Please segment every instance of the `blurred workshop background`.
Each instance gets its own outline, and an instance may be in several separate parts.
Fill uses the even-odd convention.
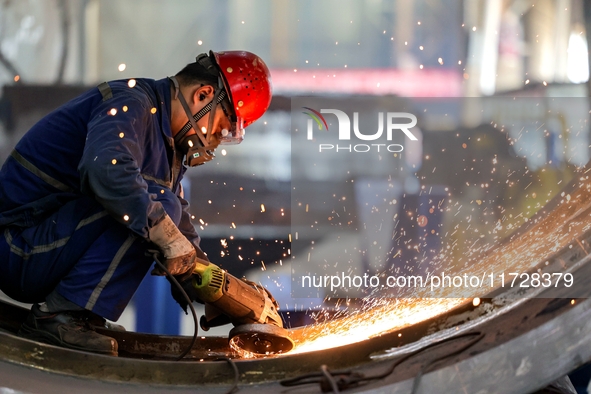
[[[492,114],[475,107],[478,98],[499,98],[497,110],[512,97],[576,97],[576,102],[561,111],[545,132],[520,138],[510,147],[507,138],[490,138],[477,156],[505,152],[507,162],[525,163],[533,171],[552,168],[553,177],[564,177],[589,160],[588,91],[589,70],[588,33],[584,26],[591,26],[591,7],[583,0],[297,0],[170,0],[0,0],[0,161],[4,161],[19,138],[42,116],[72,97],[106,80],[139,77],[161,78],[174,74],[201,52],[240,49],[256,53],[266,61],[272,73],[274,96],[269,112],[248,130],[244,144],[218,151],[216,161],[189,171],[186,184],[203,247],[213,261],[237,276],[248,275],[264,282],[268,272],[281,271],[287,286],[289,281],[289,264],[292,256],[291,233],[291,97],[305,95],[328,95],[346,101],[348,97],[403,99],[425,109],[419,124],[423,143],[417,159],[408,162],[408,172],[399,175],[401,188],[411,194],[417,179],[425,179],[432,167],[421,166],[423,155],[434,155],[443,146],[461,155],[462,144],[450,143],[450,136],[497,135],[493,120],[505,121],[543,116],[543,111],[522,106],[516,111],[497,111]],[[183,317],[168,293],[168,283],[160,278],[146,279],[121,320],[128,330],[166,334],[192,334],[192,319]],[[286,311],[297,312],[298,307],[289,301],[289,291],[272,290]],[[463,179],[452,176],[438,182],[456,189],[462,187]],[[315,174],[318,184],[331,183],[330,175]],[[480,198],[477,189],[465,193],[468,199]],[[574,121],[579,131],[565,136]],[[581,122],[581,104],[585,119]]]

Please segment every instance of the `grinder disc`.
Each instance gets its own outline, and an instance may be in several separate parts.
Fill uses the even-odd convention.
[[[272,324],[245,324],[234,327],[229,333],[229,342],[231,347],[235,349],[261,355],[265,355],[283,353],[290,351],[294,347],[294,343],[289,336],[287,330]]]

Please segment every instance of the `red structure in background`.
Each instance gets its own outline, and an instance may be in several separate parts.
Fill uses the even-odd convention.
[[[405,97],[459,97],[463,96],[462,83],[462,75],[455,71],[430,69],[416,70],[380,69],[296,69],[289,70],[281,69],[272,69],[271,73],[274,93],[287,94],[342,94],[395,95]]]

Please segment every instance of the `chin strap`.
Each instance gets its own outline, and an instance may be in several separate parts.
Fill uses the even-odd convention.
[[[174,85],[175,93],[174,98],[179,100],[188,117],[188,121],[174,137],[175,143],[180,143],[188,131],[192,128],[194,129],[197,136],[206,149],[209,144],[209,142],[212,137],[213,117],[213,107],[212,103],[215,102],[216,106],[221,103],[226,96],[225,90],[221,89],[216,89],[213,100],[206,105],[194,115],[191,115],[191,111],[181,91],[177,79],[174,77],[168,77]],[[211,110],[207,132],[207,138],[203,136],[203,133],[198,128],[196,122],[205,116]]]
[[[222,101],[225,96],[225,91],[221,88],[219,89],[215,89],[214,96],[212,100],[208,105],[215,103],[215,107],[212,107],[208,121],[208,125],[206,137],[207,142],[209,143],[213,137],[213,125],[215,114],[215,109]],[[221,80],[218,76],[218,86],[222,86],[221,84]]]

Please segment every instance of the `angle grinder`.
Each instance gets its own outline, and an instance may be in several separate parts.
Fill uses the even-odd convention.
[[[284,353],[289,351],[294,347],[294,343],[285,328],[278,312],[278,304],[268,290],[254,282],[243,279],[239,279],[207,260],[196,258],[197,263],[192,276],[183,282],[182,286],[192,300],[202,301],[205,305],[205,315],[201,317],[199,322],[202,329],[206,331],[210,328],[232,323],[234,327],[229,334],[229,343],[233,349],[259,355],[266,355]]]

